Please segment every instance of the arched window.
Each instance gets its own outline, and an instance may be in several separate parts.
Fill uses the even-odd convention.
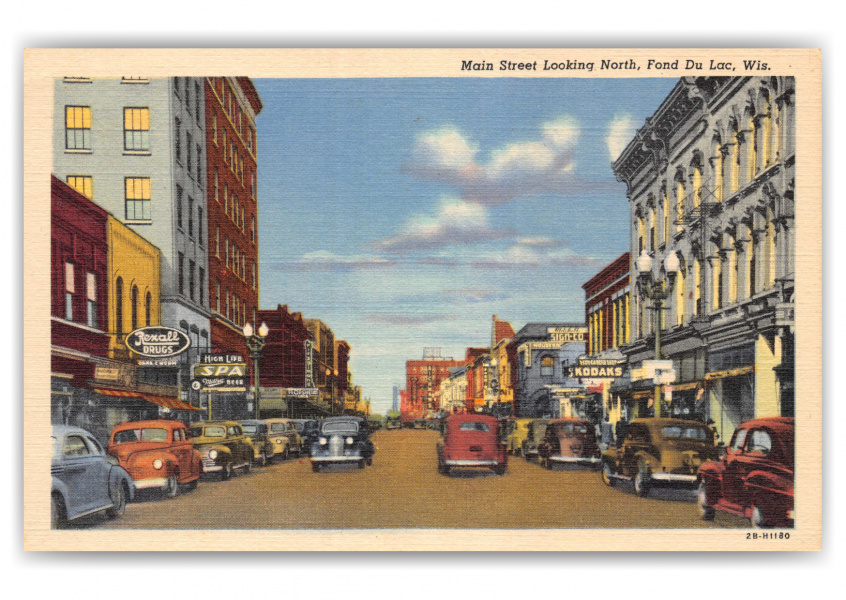
[[[676,325],[684,325],[685,315],[685,304],[687,295],[686,284],[686,266],[682,260],[677,276],[676,283]]]
[[[737,303],[738,271],[738,251],[736,248],[736,240],[730,233],[727,237],[728,263],[726,266],[726,286],[728,290],[728,297],[727,301],[729,305]]]
[[[151,324],[152,296],[151,293],[148,291],[146,295],[145,302],[145,322],[146,326],[150,326]]]
[[[767,221],[766,226],[767,263],[767,273],[766,286],[768,290],[775,286],[777,261],[777,249],[776,230],[772,210],[767,208],[766,217]]]
[[[554,364],[554,359],[549,356],[544,356],[541,361],[541,376],[548,377],[553,376]]]
[[[702,287],[702,260],[696,259],[693,266],[694,268],[694,309],[693,314],[696,316],[702,316],[702,293],[701,295]]]
[[[650,207],[649,216],[649,249],[652,253],[656,250],[657,240],[656,229],[657,225],[656,216],[656,212],[654,206]]]
[[[701,203],[703,195],[703,168],[701,155],[696,153],[691,162],[691,166],[692,204],[692,208],[697,208]]]
[[[670,228],[670,208],[668,191],[666,185],[663,185],[661,191],[662,199],[661,203],[662,207],[663,223],[663,227],[662,238],[665,245],[669,242]]]
[[[122,277],[118,277],[116,281],[115,296],[115,331],[117,335],[123,335],[123,281]]]
[[[712,309],[717,310],[721,308],[723,304],[723,295],[724,291],[723,278],[723,265],[721,256],[723,255],[719,246],[715,244],[714,254],[717,258],[712,262]]]
[[[748,162],[746,176],[746,181],[751,181],[757,174],[759,170],[760,127],[758,118],[750,111],[747,121],[747,128],[750,133],[750,139],[748,143]]]
[[[748,260],[748,267],[747,271],[748,275],[747,280],[747,298],[750,298],[755,295],[757,286],[757,252],[757,240],[755,236],[750,236],[751,238],[747,246]]]
[[[713,182],[714,194],[717,202],[722,202],[724,198],[724,159],[720,137],[716,135],[712,138],[711,155],[710,160],[713,166]]]
[[[686,194],[683,171],[679,170],[676,174],[675,179],[675,192],[676,214],[676,232],[682,231],[682,224],[685,211],[685,194]]]
[[[733,136],[733,142],[732,153],[730,162],[731,166],[730,188],[730,193],[736,192],[740,186],[740,168],[742,152],[741,145],[742,134],[738,131],[736,122],[733,122],[734,127]]]
[[[133,285],[131,292],[131,322],[133,331],[138,328],[138,304],[139,300],[138,295],[138,290],[137,286]]]

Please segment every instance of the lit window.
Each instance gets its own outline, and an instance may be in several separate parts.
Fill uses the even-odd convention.
[[[87,106],[66,106],[66,149],[75,150],[91,150],[91,109]]]
[[[151,220],[151,180],[147,177],[141,177],[139,178],[125,178],[125,198],[126,220]]]
[[[86,282],[86,321],[88,326],[94,328],[98,327],[97,301],[96,280],[96,274],[88,272]]]
[[[554,360],[552,357],[546,356],[541,361],[541,376],[553,376]]]
[[[133,332],[138,328],[138,303],[139,299],[138,292],[138,287],[133,285],[131,292],[131,323]]]
[[[73,309],[75,290],[75,282],[74,265],[71,263],[65,263],[65,319],[72,321],[73,319]]]
[[[93,178],[90,176],[80,176],[77,175],[73,176],[68,176],[67,181],[68,185],[84,196],[89,199],[93,199]]]
[[[124,150],[131,151],[150,151],[149,136],[149,131],[150,127],[149,118],[149,108],[124,108]]]

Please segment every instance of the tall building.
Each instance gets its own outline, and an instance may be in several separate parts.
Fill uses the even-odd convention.
[[[56,81],[54,92],[53,171],[57,177],[106,210],[161,251],[161,324],[182,330],[191,339],[191,347],[181,360],[180,377],[183,391],[187,388],[188,368],[210,344],[209,301],[208,295],[205,120],[205,102],[202,79],[125,77],[121,79],[101,79],[82,77],[66,77]]]
[[[448,378],[450,368],[463,366],[465,361],[439,357],[439,352],[430,352],[420,360],[410,360],[406,362],[406,389],[408,393],[408,401],[401,411],[403,421],[411,421],[426,417],[428,413],[438,411],[441,407],[437,405],[435,395],[442,380]]]
[[[214,77],[205,79],[205,106],[206,184],[208,192],[208,278],[211,314],[211,345],[214,352],[246,354],[242,328],[248,322],[258,327],[259,292],[258,261],[257,151],[256,118],[262,109],[262,103],[251,80],[246,77]]]
[[[725,442],[739,422],[758,416],[794,415],[793,309],[794,305],[795,211],[795,80],[791,77],[699,77],[681,79],[612,165],[618,179],[627,184],[631,223],[632,278],[643,255],[651,259],[653,277],[670,283],[670,274],[660,272],[667,256],[674,252],[680,263],[661,326],[662,357],[673,361],[676,379],[666,390],[661,412],[712,421]],[[630,343],[622,349],[634,370],[655,356],[654,341],[658,323],[652,302],[633,294]],[[651,397],[635,398],[637,380],[629,392],[620,391],[637,414],[651,414]]]

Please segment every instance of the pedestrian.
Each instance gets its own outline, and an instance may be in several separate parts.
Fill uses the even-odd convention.
[[[610,445],[614,444],[614,433],[612,425],[610,423],[608,415],[606,415],[601,425],[601,441],[606,450]]]
[[[627,423],[622,416],[617,422],[615,428],[615,435],[617,445],[622,444],[622,443],[625,438]]]

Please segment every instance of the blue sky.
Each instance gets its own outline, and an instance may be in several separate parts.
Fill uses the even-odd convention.
[[[616,182],[609,164],[675,85],[674,79],[439,78],[435,79],[262,79],[254,81],[265,106],[257,120],[259,147],[258,165],[261,305],[265,310],[282,303],[310,318],[320,318],[351,345],[352,378],[381,414],[390,406],[392,384],[404,385],[405,360],[422,357],[423,347],[441,347],[445,356],[463,357],[466,346],[487,346],[493,313],[517,328],[531,321],[579,321],[584,319],[583,283],[629,247],[628,208],[624,184]]]

